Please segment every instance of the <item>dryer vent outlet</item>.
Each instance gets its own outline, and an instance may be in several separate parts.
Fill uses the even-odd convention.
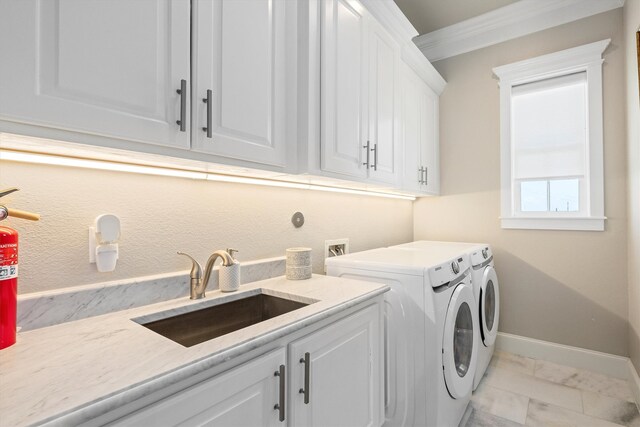
[[[349,238],[341,238],[343,239],[325,240],[325,249],[324,253],[325,259],[331,257],[344,255],[349,253]],[[326,265],[324,268],[326,274]]]

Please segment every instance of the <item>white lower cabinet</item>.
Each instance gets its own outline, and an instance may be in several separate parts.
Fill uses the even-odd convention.
[[[290,425],[323,427],[332,426],[377,426],[381,424],[382,390],[380,368],[382,361],[381,353],[380,324],[379,310],[377,306],[372,306],[352,316],[298,340],[289,345],[289,352],[291,384]]]
[[[147,405],[113,421],[110,426],[316,426],[320,427],[339,426],[360,427],[381,425],[384,416],[382,379],[383,371],[382,336],[381,321],[383,304],[379,301],[323,327],[313,330],[304,336],[304,331],[280,339],[275,349],[158,401]],[[93,422],[86,425],[105,424],[102,422]]]
[[[281,348],[257,358],[140,410],[129,416],[117,421],[112,425],[125,426],[273,426],[281,425],[279,418],[279,392],[281,377],[274,374],[280,371],[280,366],[285,366],[285,349]]]

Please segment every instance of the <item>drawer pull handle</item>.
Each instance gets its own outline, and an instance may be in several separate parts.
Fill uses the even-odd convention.
[[[305,370],[304,381],[304,388],[299,389],[299,393],[304,395],[304,403],[309,405],[310,397],[310,368],[311,362],[310,357],[310,353],[306,352],[303,359],[302,357],[299,361],[305,365],[304,372]]]
[[[362,163],[362,165],[367,166],[365,167],[369,168],[370,158],[370,141],[367,141],[365,145],[363,145],[364,150],[365,148],[366,156],[366,162]]]
[[[282,422],[285,420],[285,383],[286,385],[285,376],[285,365],[280,365],[279,370],[274,372],[274,376],[279,377],[279,403],[274,405],[274,410],[279,410],[279,421]]]
[[[208,89],[207,92],[206,98],[203,98],[203,103],[207,104],[206,111],[206,127],[201,128],[206,134],[207,138],[212,138],[212,125],[211,127],[212,121],[212,90]]]
[[[186,122],[185,118],[186,110],[186,80],[182,78],[181,82],[180,87],[176,92],[180,95],[180,118],[175,122],[179,125],[179,129],[182,133],[186,131]]]
[[[374,154],[374,162],[372,166],[373,170],[376,171],[377,171],[378,161],[378,152],[377,143],[373,145],[375,146],[371,150]]]

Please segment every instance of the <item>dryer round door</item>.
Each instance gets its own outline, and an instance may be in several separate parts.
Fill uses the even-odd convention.
[[[489,347],[495,343],[497,335],[499,316],[499,287],[497,275],[495,269],[491,266],[487,266],[484,271],[482,280],[480,306],[480,329],[482,341],[485,346]]]
[[[444,327],[443,346],[443,368],[446,387],[452,397],[456,399],[464,397],[471,392],[475,373],[478,347],[478,320],[474,308],[476,304],[472,289],[463,283],[455,288],[448,306]]]

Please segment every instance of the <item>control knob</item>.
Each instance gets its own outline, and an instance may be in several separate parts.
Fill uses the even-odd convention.
[[[451,267],[454,274],[458,274],[460,270],[460,269],[459,265],[457,261],[453,261],[451,264]]]

